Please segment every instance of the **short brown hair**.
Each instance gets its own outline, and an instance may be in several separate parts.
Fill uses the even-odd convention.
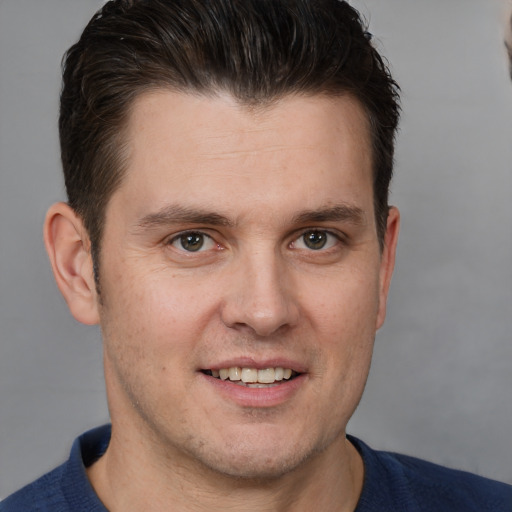
[[[393,166],[394,140],[399,117],[398,88],[381,57],[374,47],[358,12],[342,0],[163,0],[110,0],[96,13],[83,32],[78,42],[69,49],[63,60],[63,83],[59,124],[62,160],[69,203],[82,219],[90,237],[96,271],[106,205],[123,178],[125,168],[124,131],[131,106],[138,95],[151,89],[162,88],[209,95],[224,90],[244,105],[266,104],[289,94],[351,95],[360,101],[368,116],[372,136],[374,177],[374,202],[379,240],[382,246],[388,210],[388,192]]]

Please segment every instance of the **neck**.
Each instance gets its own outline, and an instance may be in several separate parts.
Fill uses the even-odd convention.
[[[342,435],[321,453],[315,455],[290,472],[272,479],[258,480],[235,478],[218,473],[193,460],[186,460],[186,456],[175,454],[170,458],[150,448],[148,440],[137,441],[121,435],[114,426],[109,448],[103,457],[88,469],[88,475],[94,489],[110,512],[128,512],[140,510],[194,512],[210,511],[219,508],[241,512],[277,512],[321,510],[327,512],[346,512],[355,510],[362,487],[364,469],[361,458],[353,446]]]

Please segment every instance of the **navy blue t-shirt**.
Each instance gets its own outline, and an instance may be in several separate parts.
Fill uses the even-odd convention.
[[[358,439],[348,436],[363,458],[365,470],[363,490],[355,512],[512,512],[512,486],[460,471],[453,470],[408,456],[373,450]],[[105,508],[95,493],[87,478],[85,469],[105,453],[111,434],[110,426],[103,426],[86,433],[74,442],[69,459],[62,465],[9,497],[0,503],[0,512],[107,512]]]

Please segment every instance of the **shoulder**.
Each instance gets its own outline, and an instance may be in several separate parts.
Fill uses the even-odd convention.
[[[425,510],[444,510],[454,510],[467,511],[512,512],[512,486],[463,471],[451,469],[412,457],[395,454],[385,454],[389,459],[400,468],[411,489],[414,489],[415,496],[419,503],[428,501],[429,507]]]
[[[30,484],[21,489],[4,500],[0,504],[0,512],[11,512],[38,511],[44,512],[49,511],[57,512],[69,510],[66,504],[60,485],[64,469],[64,465],[62,465]]]
[[[367,491],[369,501],[376,493],[382,501],[384,495],[391,500],[397,510],[425,512],[440,512],[444,511],[459,512],[512,512],[512,486],[463,471],[451,469],[413,457],[394,453],[373,450],[362,442],[354,438],[350,438],[364,459],[366,473],[363,494]]]
[[[98,499],[87,478],[86,467],[94,462],[104,453],[110,439],[110,426],[105,426],[93,430],[82,435],[74,441],[69,459],[65,463],[8,497],[0,503],[0,512],[102,512],[106,510]]]

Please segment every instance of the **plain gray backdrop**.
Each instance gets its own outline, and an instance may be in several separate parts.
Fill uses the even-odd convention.
[[[392,202],[400,207],[403,221],[396,271],[391,291],[387,323],[377,336],[375,356],[365,396],[348,429],[376,448],[400,451],[512,483],[512,92],[503,44],[504,15],[508,0],[360,0],[351,2],[370,20],[370,28],[403,90],[403,121],[398,143]],[[72,319],[54,284],[43,246],[41,228],[46,209],[53,201],[65,199],[59,162],[57,128],[61,57],[102,2],[97,0],[0,0],[0,498],[63,461],[74,437],[89,428],[108,421],[101,366],[101,342],[98,329],[79,325]]]

